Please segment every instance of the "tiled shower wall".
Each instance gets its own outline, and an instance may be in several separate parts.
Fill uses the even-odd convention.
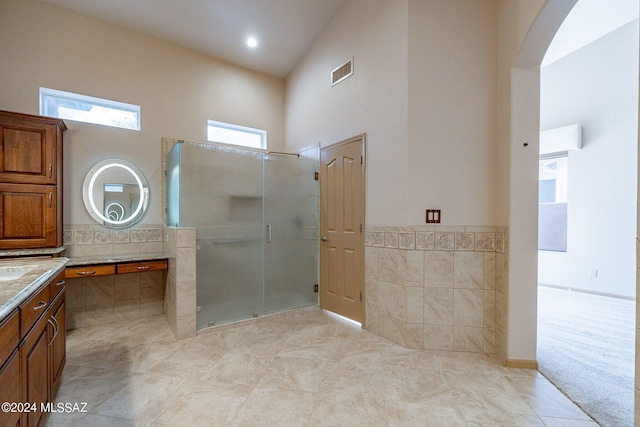
[[[165,227],[166,239],[166,252],[169,262],[169,266],[165,288],[164,311],[168,322],[176,338],[181,339],[196,336],[196,294],[197,290],[196,275],[196,228],[187,228]]]
[[[504,354],[502,343],[505,333],[506,291],[506,229],[492,227],[460,227],[418,226],[405,228],[383,227],[369,227],[365,232],[365,327],[375,333],[406,347],[453,351],[496,353],[500,356]]]

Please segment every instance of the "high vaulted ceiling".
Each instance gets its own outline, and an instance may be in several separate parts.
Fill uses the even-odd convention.
[[[284,79],[347,0],[36,0],[100,20],[135,32],[212,56],[243,67]],[[543,65],[548,64],[590,43],[638,17],[638,0],[579,0],[557,34],[546,55]],[[253,49],[247,47],[245,43],[248,37],[255,37],[260,45]]]
[[[243,67],[284,79],[347,0],[37,0],[46,3],[160,40],[206,54]],[[247,37],[255,37],[259,44],[256,48],[250,48],[245,44]]]

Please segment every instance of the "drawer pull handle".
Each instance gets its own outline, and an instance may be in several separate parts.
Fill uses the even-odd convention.
[[[48,320],[53,321],[52,324],[54,327],[54,335],[52,338],[51,342],[55,341],[56,338],[59,332],[59,325],[56,318],[53,316]]]
[[[149,265],[144,265],[146,266],[137,266],[137,270],[147,270],[153,267]]]
[[[48,323],[53,327],[54,333],[53,337],[51,339],[48,343],[48,345],[51,345],[54,341],[56,337],[57,333],[57,330],[56,325],[52,319],[54,319],[53,317],[49,319],[48,318]]]
[[[35,311],[45,308],[48,304],[46,301],[40,301],[40,303],[32,309]]]
[[[92,270],[90,271],[79,271],[75,273],[78,275],[84,276],[87,275],[92,275],[96,273],[96,270]]]
[[[55,286],[62,286],[66,284],[66,281],[65,280],[61,280],[55,284],[57,285]]]

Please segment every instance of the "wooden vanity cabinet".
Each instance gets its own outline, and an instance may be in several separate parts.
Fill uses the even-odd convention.
[[[7,360],[0,370],[0,384],[3,384],[0,388],[0,400],[3,402],[20,402],[20,360],[18,347],[16,348]],[[0,411],[0,425],[12,427],[21,426],[21,414],[18,412],[8,412]]]
[[[20,361],[18,345],[20,338],[18,309],[16,310],[0,324],[0,385],[0,402],[20,402]],[[0,411],[0,425],[14,427],[20,425],[21,419],[20,413],[15,413]]]
[[[168,270],[168,263],[167,259],[160,259],[158,260],[139,261],[129,262],[122,262],[107,264],[87,265],[71,267],[67,267],[65,273],[65,278],[69,279],[76,278],[82,278],[118,274],[139,273],[151,271]]]
[[[161,260],[139,262],[135,262],[117,263],[117,274],[136,273],[149,271],[168,270],[168,262],[165,258]]]
[[[34,410],[18,412],[0,412],[0,426],[21,426],[36,427],[43,424],[45,414],[41,405],[54,400],[66,359],[66,299],[64,269],[54,278],[39,288],[24,302],[0,323],[0,403],[4,402],[35,405]]]
[[[0,111],[0,249],[25,249],[62,246],[62,154],[63,136],[66,126],[63,121],[59,119]]]
[[[38,320],[24,339],[20,347],[21,373],[21,382],[22,396],[19,402],[28,403],[36,406],[37,411],[23,412],[23,425],[30,427],[37,427],[42,419],[43,413],[40,409],[42,404],[49,401],[51,387],[50,383],[49,370],[50,366],[49,359],[49,339],[48,316],[42,315]]]
[[[49,350],[51,366],[49,375],[50,379],[50,400],[53,400],[60,383],[61,376],[66,362],[66,294],[65,289],[64,270],[49,283],[49,293],[52,301],[49,310]]]

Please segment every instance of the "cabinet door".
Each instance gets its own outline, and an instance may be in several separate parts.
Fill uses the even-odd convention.
[[[62,131],[58,120],[31,116],[6,113],[0,113],[0,182],[13,183],[46,184],[57,184],[58,170],[57,160],[58,138],[61,144]]]
[[[30,331],[20,347],[21,372],[22,390],[23,392],[21,402],[27,402],[31,405],[35,404],[38,411],[23,414],[23,424],[28,427],[37,427],[43,414],[40,410],[42,403],[46,403],[50,395],[50,383],[48,333],[49,316],[43,316]]]
[[[50,334],[49,349],[51,357],[50,388],[51,393],[50,398],[52,401],[58,388],[61,376],[66,360],[66,326],[65,305],[66,291],[63,289],[53,302],[50,309],[49,326]]]
[[[20,340],[20,324],[18,310],[15,310],[0,323],[0,366],[3,365],[18,345]]]
[[[57,210],[58,198],[56,186],[9,184],[0,184],[0,249],[52,247],[59,246],[58,237],[57,222]]]
[[[20,359],[17,347],[12,354],[7,360],[0,370],[0,384],[3,384],[0,388],[0,402],[18,403],[21,402],[20,393]],[[21,425],[21,414],[18,412],[8,412],[0,411],[0,425],[13,427]]]

